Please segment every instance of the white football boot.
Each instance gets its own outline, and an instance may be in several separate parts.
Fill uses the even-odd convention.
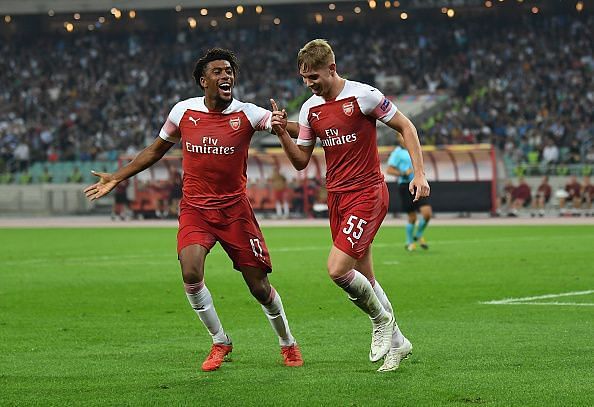
[[[376,371],[381,372],[386,372],[393,371],[398,369],[401,361],[408,358],[412,353],[413,347],[410,341],[406,338],[404,338],[404,343],[399,347],[392,347],[385,357],[383,365]]]
[[[395,319],[393,314],[388,313],[389,319],[383,323],[373,324],[371,347],[369,355],[370,361],[375,362],[379,360],[389,352],[391,345],[392,337],[395,325]]]

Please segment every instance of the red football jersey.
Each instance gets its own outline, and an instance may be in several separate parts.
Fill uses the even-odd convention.
[[[581,196],[580,195],[581,189],[581,185],[577,182],[571,182],[567,184],[566,183],[565,190],[570,194],[568,195],[572,198]]]
[[[321,97],[314,95],[304,103],[301,109],[299,119],[300,131],[297,145],[313,145],[318,137],[325,152],[327,172],[326,178],[328,192],[342,192],[358,190],[382,182],[384,178],[380,168],[376,136],[376,119],[387,123],[396,113],[398,109],[380,91],[368,85],[347,80],[343,89],[336,99],[327,101]]]
[[[256,130],[271,130],[271,112],[250,103],[244,103],[234,99],[228,108],[221,112],[210,112],[205,105],[203,96],[178,102],[172,109],[159,135],[163,139],[172,142],[181,141],[183,177],[182,187],[183,195],[182,201],[192,206],[200,208],[222,208],[237,202],[246,192],[247,170],[247,158],[250,141]]]

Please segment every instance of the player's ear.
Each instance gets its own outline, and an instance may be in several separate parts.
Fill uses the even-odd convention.
[[[331,76],[334,76],[336,73],[336,65],[334,62],[332,63],[328,66],[330,73]]]
[[[200,85],[203,89],[205,87],[206,81],[205,77],[201,76],[203,77],[200,77],[199,82],[200,80]]]

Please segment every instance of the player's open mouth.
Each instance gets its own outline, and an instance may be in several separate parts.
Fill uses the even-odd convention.
[[[221,91],[222,91],[224,95],[229,96],[231,93],[231,84],[229,83],[222,83],[218,86]]]

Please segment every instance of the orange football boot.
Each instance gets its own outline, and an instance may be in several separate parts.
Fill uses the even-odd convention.
[[[218,344],[213,344],[210,352],[208,356],[202,365],[202,371],[213,371],[219,368],[222,364],[224,360],[226,355],[232,352],[232,345]]]
[[[303,361],[301,353],[297,343],[292,344],[294,345],[286,346],[281,346],[281,354],[283,357],[283,361],[285,366],[294,367],[303,366]]]

